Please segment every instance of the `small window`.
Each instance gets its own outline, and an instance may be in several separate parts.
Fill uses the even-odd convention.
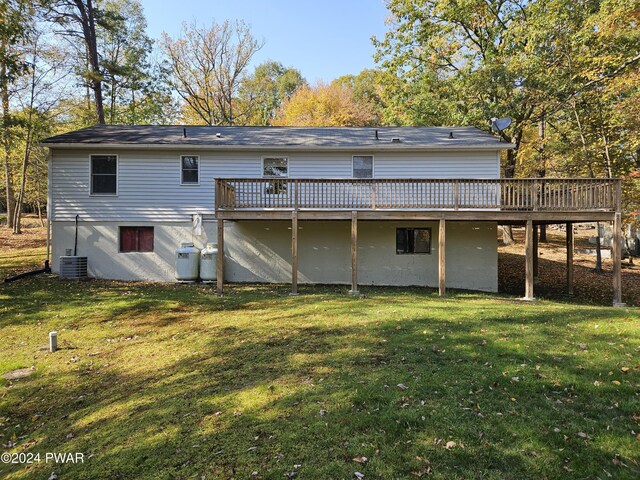
[[[114,155],[91,155],[91,195],[117,195],[117,157]]]
[[[279,178],[285,179],[288,175],[288,159],[283,157],[269,157],[263,159],[263,177],[276,179]],[[265,194],[285,194],[287,191],[287,180],[274,180],[267,183]]]
[[[181,157],[181,184],[199,184],[199,157],[197,156],[186,155]]]
[[[431,228],[396,228],[396,254],[431,254]]]
[[[133,252],[154,252],[154,227],[128,227],[120,227],[120,253]]]
[[[353,178],[373,178],[373,156],[353,156]]]

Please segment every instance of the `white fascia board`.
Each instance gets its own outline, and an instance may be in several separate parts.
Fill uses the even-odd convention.
[[[396,145],[377,145],[343,146],[265,145],[212,145],[190,144],[179,145],[173,144],[94,143],[41,143],[40,146],[52,149],[81,149],[88,150],[111,149],[148,150],[169,150],[184,151],[185,149],[203,151],[269,151],[324,152],[328,151],[337,152],[341,151],[350,152],[358,152],[364,149],[372,152],[377,151],[409,152],[426,151],[490,151],[514,149],[515,144],[495,142],[495,145],[482,144],[478,145],[450,146],[421,146],[407,145],[400,147]]]

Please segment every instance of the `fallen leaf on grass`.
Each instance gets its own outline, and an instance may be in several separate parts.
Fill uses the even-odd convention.
[[[368,458],[364,456],[360,456],[352,459],[354,462],[362,464],[366,464],[368,462]]]
[[[402,384],[398,384],[397,387],[401,390],[405,390],[409,388],[405,385],[401,383]]]
[[[627,373],[629,370],[629,368],[627,367],[623,367],[620,369],[623,373]]]
[[[446,449],[451,449],[456,447],[457,445],[458,444],[454,441],[448,441],[445,446]]]
[[[588,344],[584,343],[582,343],[578,344],[578,346],[579,348],[584,350],[588,348]]]
[[[583,439],[588,439],[590,438],[589,435],[583,432],[579,432],[578,431],[577,436]]]
[[[359,480],[360,480],[364,479],[365,475],[360,472],[356,472],[358,471],[354,472],[354,476]]]

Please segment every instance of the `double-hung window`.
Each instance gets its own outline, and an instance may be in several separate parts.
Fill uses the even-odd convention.
[[[91,155],[90,159],[91,165],[91,172],[90,193],[93,195],[117,195],[117,155]]]
[[[373,178],[373,156],[367,155],[353,155],[353,178]]]
[[[267,183],[266,189],[265,193],[274,195],[281,194],[285,194],[287,191],[287,183],[285,179],[288,177],[288,158],[284,157],[265,157],[263,160],[263,177],[273,179],[273,180]]]
[[[431,254],[431,228],[396,228],[396,254]]]
[[[199,157],[192,155],[182,155],[181,158],[181,185],[199,185]]]

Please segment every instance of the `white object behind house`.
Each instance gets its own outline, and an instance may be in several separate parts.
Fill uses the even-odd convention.
[[[205,283],[210,283],[216,281],[217,267],[217,261],[218,249],[216,244],[208,243],[205,248],[201,251],[200,258],[200,278]]]
[[[192,227],[194,236],[202,236],[203,232],[202,221],[202,215],[196,213],[193,217],[193,223]]]
[[[200,250],[195,247],[193,243],[182,243],[180,248],[176,249],[176,279],[182,283],[192,283],[198,280],[199,270]]]

